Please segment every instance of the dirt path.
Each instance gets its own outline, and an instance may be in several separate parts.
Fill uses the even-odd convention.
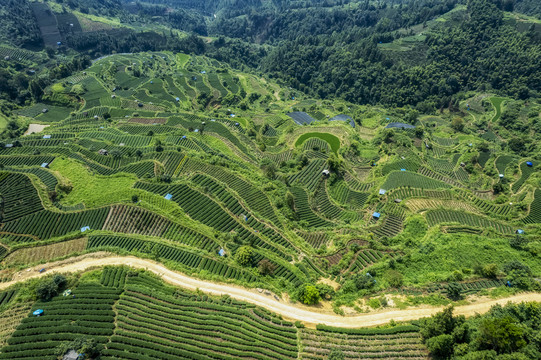
[[[23,134],[25,135],[29,135],[34,133],[38,133],[42,131],[46,128],[50,126],[51,125],[35,124],[29,124],[28,130]]]
[[[318,312],[318,309],[276,300],[269,292],[260,293],[254,289],[247,289],[236,285],[215,283],[193,278],[168,269],[162,265],[153,261],[129,256],[112,256],[106,253],[89,254],[55,263],[41,265],[30,270],[24,270],[16,274],[14,281],[0,284],[0,291],[18,282],[56,272],[62,273],[83,271],[108,265],[126,265],[136,268],[146,269],[158,275],[165,281],[173,285],[192,290],[198,289],[204,292],[218,296],[226,294],[236,299],[257,305],[279,314],[290,320],[298,320],[312,326],[321,323],[333,326],[350,328],[382,325],[387,323],[391,320],[400,321],[409,321],[430,316],[442,309],[442,307],[418,307],[406,310],[392,309],[387,309],[377,312],[346,317],[327,312]],[[455,307],[455,314],[460,314],[468,316],[486,312],[494,305],[510,302],[533,301],[541,301],[541,293],[527,293],[495,300],[491,299],[482,299],[472,304]],[[41,274],[37,271],[41,268],[47,268],[45,272]]]

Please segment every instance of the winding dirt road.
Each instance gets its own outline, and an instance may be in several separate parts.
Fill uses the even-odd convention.
[[[392,320],[397,321],[409,321],[430,316],[443,309],[440,307],[418,307],[405,310],[393,309],[387,309],[377,312],[344,317],[328,312],[324,313],[312,308],[275,299],[272,295],[261,293],[254,289],[248,289],[229,284],[222,284],[196,279],[168,269],[159,263],[150,260],[127,256],[114,256],[93,254],[93,256],[85,256],[40,266],[17,273],[13,281],[0,284],[0,290],[27,279],[44,276],[53,272],[63,273],[83,271],[108,265],[127,265],[134,268],[145,269],[154,273],[170,284],[191,290],[199,290],[214,295],[229,295],[233,298],[260,306],[281,315],[285,318],[294,321],[298,320],[308,325],[325,324],[332,326],[349,328],[375,326],[385,324]],[[455,307],[455,314],[462,314],[467,316],[486,312],[494,305],[510,302],[535,301],[541,302],[541,293],[526,293],[510,297],[495,300],[491,299],[483,299],[471,304]],[[37,270],[44,267],[48,270],[40,274]]]

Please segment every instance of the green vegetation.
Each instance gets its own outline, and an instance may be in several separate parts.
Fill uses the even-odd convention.
[[[147,258],[194,277],[254,288],[304,305],[332,309],[338,314],[410,305],[468,302],[472,296],[537,291],[541,271],[541,180],[540,173],[541,115],[539,55],[539,7],[531,1],[451,0],[438,1],[418,0],[367,2],[344,0],[309,1],[184,1],[53,0],[45,2],[7,0],[1,4],[0,69],[0,280],[8,282],[19,267],[100,251]],[[514,339],[515,347],[483,343],[478,334],[494,334],[497,325],[515,334],[517,319],[473,320],[468,339],[456,337],[465,322],[422,338],[416,324],[382,329],[303,329],[250,305],[169,288],[146,274],[126,269],[110,269],[64,280],[53,278],[0,292],[0,317],[6,315],[6,336],[0,322],[0,358],[58,358],[71,348],[103,358],[207,358],[210,350],[215,358],[302,359],[403,357],[424,358],[427,346],[435,357],[453,353],[456,358],[502,358],[516,351],[535,359],[528,330]],[[301,126],[286,114],[304,112],[317,121]],[[26,317],[29,307],[57,316],[58,320]],[[73,290],[76,297],[61,296],[65,288]],[[391,302],[390,293],[404,295]],[[224,325],[224,334],[212,329]]]
[[[523,303],[519,304],[508,304],[504,306],[495,306],[486,314],[477,316],[467,320],[462,316],[453,316],[453,308],[450,307],[428,319],[424,319],[420,321],[421,334],[431,354],[438,359],[454,358],[459,359],[504,359],[508,358],[523,359],[536,358],[540,353],[535,339],[539,332],[539,320],[535,318],[540,311],[539,303]]]
[[[321,133],[311,132],[309,133],[305,133],[300,136],[296,141],[295,143],[295,147],[297,147],[303,144],[307,139],[314,138],[318,138],[323,140],[329,144],[333,152],[337,153],[340,147],[340,140],[335,136],[331,134],[325,133]]]

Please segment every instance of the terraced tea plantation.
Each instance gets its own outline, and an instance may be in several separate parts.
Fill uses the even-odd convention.
[[[38,301],[31,308],[19,309],[24,316],[20,318],[2,318],[3,325],[11,325],[11,335],[1,349],[0,359],[31,359],[39,354],[40,359],[55,359],[58,346],[78,338],[92,339],[101,359],[238,359],[245,358],[274,359],[321,358],[330,344],[339,344],[348,359],[359,351],[370,359],[380,349],[389,345],[387,358],[396,358],[400,354],[409,358],[426,358],[426,350],[419,340],[418,327],[406,326],[380,330],[368,330],[359,335],[338,329],[306,330],[263,309],[225,297],[220,298],[188,292],[166,285],[148,272],[130,270],[126,267],[108,267],[93,273],[92,280],[82,278],[78,285],[46,302]],[[42,311],[40,317],[31,314],[38,309]],[[5,292],[0,294],[0,298],[4,298]],[[7,296],[14,296],[12,290]]]
[[[455,282],[460,296],[475,294],[468,285],[483,281],[483,291],[523,284],[513,276],[517,261],[528,268],[528,278],[541,275],[539,256],[541,211],[539,154],[512,152],[492,126],[494,136],[480,137],[472,125],[495,117],[491,110],[477,111],[475,120],[465,112],[420,115],[409,127],[386,128],[387,118],[404,118],[403,110],[311,99],[296,90],[205,57],[167,52],[115,54],[96,60],[86,69],[44,88],[43,100],[13,111],[21,125],[49,125],[36,133],[3,138],[0,146],[0,278],[10,280],[18,266],[41,267],[43,263],[91,253],[130,255],[149,259],[199,279],[254,288],[309,305],[321,302],[338,314],[365,311],[370,298],[391,293],[452,297],[448,285]],[[104,359],[326,359],[335,347],[347,358],[426,359],[427,353],[416,326],[354,332],[326,328],[306,329],[248,304],[170,289],[146,274],[126,269],[109,269],[70,284],[72,294],[32,303],[32,311],[42,309],[44,316],[16,315],[11,308],[19,293],[14,289],[0,294],[0,344],[0,359],[56,359],[59,346],[81,338],[93,338]],[[463,118],[467,129],[459,132],[449,125],[454,115]],[[23,50],[10,56],[29,56]],[[310,299],[303,291],[316,291]],[[330,121],[338,115],[347,121]]]

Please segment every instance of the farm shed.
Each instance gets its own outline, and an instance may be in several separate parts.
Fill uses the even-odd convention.
[[[372,218],[379,219],[381,215],[379,212],[374,212],[372,216],[374,217]]]
[[[40,309],[38,309],[34,311],[33,314],[35,316],[41,316],[44,312],[44,310]]]
[[[515,232],[518,234],[524,234],[524,230],[520,229],[519,229]]]
[[[503,178],[504,176],[504,174],[499,174],[499,178]]]
[[[393,201],[396,203],[401,203],[402,201],[403,200],[398,198]]]
[[[108,155],[108,151],[105,149],[100,149],[98,152],[98,154],[106,156]]]
[[[49,163],[42,163],[41,166],[43,168],[48,168]]]
[[[167,200],[171,200],[173,196],[174,195],[167,193],[169,194],[167,194],[163,197]]]
[[[80,229],[82,233],[83,232],[90,230],[90,227],[89,226],[85,226]]]
[[[528,167],[532,167],[533,165],[534,164],[530,161],[527,161],[526,164]]]
[[[379,191],[379,195],[384,195],[386,192],[386,190],[384,189],[380,189]]]
[[[330,171],[326,169],[325,168],[322,172],[322,175],[327,176],[331,175],[330,174]]]
[[[43,139],[51,139],[51,135],[45,135],[44,134]]]
[[[222,247],[218,252],[219,255],[223,257],[224,255],[225,257],[225,251]]]
[[[43,110],[42,108],[42,113],[47,113],[48,111],[47,107],[46,109],[45,107]]]

